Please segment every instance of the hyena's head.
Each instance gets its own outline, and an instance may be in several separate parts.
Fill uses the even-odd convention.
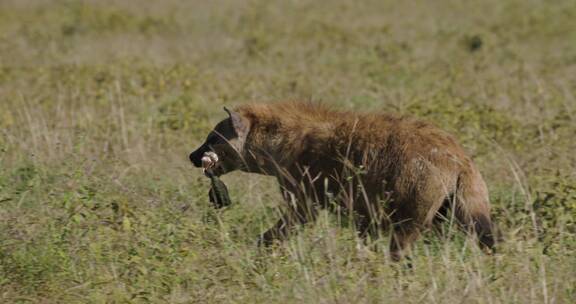
[[[195,167],[202,167],[202,162],[201,160],[205,153],[211,151],[217,154],[218,160],[212,170],[215,175],[221,175],[239,169],[245,168],[245,146],[246,138],[248,134],[250,126],[249,121],[239,113],[223,108],[228,114],[228,118],[220,121],[208,135],[204,143],[198,148],[190,154],[189,158]]]

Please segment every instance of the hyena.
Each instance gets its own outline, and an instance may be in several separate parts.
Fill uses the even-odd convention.
[[[442,212],[449,208],[461,228],[477,237],[481,248],[488,252],[493,250],[494,243],[487,187],[480,173],[471,159],[451,135],[429,123],[402,116],[335,111],[319,104],[299,102],[242,105],[233,110],[225,109],[229,116],[217,124],[204,143],[189,156],[195,167],[201,167],[202,155],[211,150],[220,157],[213,169],[214,174],[220,175],[236,170],[273,176],[277,179],[286,202],[282,216],[274,226],[260,236],[259,243],[265,245],[287,238],[294,226],[314,220],[320,208],[347,213],[353,220],[361,237],[376,237],[382,229],[391,230],[390,255],[393,260],[398,261],[409,252],[411,244],[418,238],[422,231],[432,227]]]

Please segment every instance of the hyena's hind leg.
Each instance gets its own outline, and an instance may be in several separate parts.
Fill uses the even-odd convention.
[[[413,200],[406,201],[402,200],[398,200],[393,203],[392,213],[390,217],[391,233],[389,248],[390,252],[390,257],[392,261],[397,262],[409,256],[412,245],[420,236],[420,230],[422,222],[419,217],[417,211],[417,202]]]
[[[433,224],[434,219],[446,196],[446,191],[442,185],[431,185],[425,187],[408,199],[398,200],[395,205],[391,217],[392,223],[392,232],[390,242],[390,254],[393,261],[397,261],[408,255],[411,249],[412,244],[419,238],[423,230],[429,229]]]
[[[435,213],[431,223],[431,230],[440,238],[444,240],[450,236],[453,228],[456,227],[456,229],[461,228],[461,226],[453,211],[455,203],[455,195],[449,195],[443,202],[440,207]],[[447,222],[450,225],[446,225]]]

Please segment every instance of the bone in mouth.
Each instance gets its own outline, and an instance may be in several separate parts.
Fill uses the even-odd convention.
[[[229,195],[226,185],[215,175],[207,171],[215,166],[218,161],[218,157],[216,153],[211,151],[209,152],[205,152],[201,160],[202,162],[203,173],[210,178],[211,182],[211,188],[209,192],[209,200],[213,203],[214,207],[218,209],[230,205],[231,201]]]
[[[212,152],[205,152],[204,155],[201,160],[202,162],[203,171],[205,172],[207,170],[214,167],[215,165],[218,161],[218,157],[216,153]]]

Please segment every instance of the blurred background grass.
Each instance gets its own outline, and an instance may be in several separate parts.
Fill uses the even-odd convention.
[[[576,2],[569,0],[547,1],[320,1],[115,1],[4,0],[0,2],[0,302],[77,303],[190,302],[273,302],[346,303],[350,302],[515,303],[572,303],[576,298],[576,97]],[[274,221],[280,199],[273,180],[236,172],[224,177],[236,205],[219,214],[208,206],[208,181],[188,163],[187,154],[201,142],[214,123],[225,117],[222,107],[249,102],[308,98],[342,109],[397,112],[427,119],[455,134],[475,159],[489,184],[496,219],[505,240],[497,257],[482,256],[470,242],[456,233],[448,243],[431,237],[417,244],[413,271],[406,271],[386,260],[386,237],[378,241],[379,251],[369,251],[354,238],[353,231],[328,214],[271,253],[258,253],[254,237]]]

